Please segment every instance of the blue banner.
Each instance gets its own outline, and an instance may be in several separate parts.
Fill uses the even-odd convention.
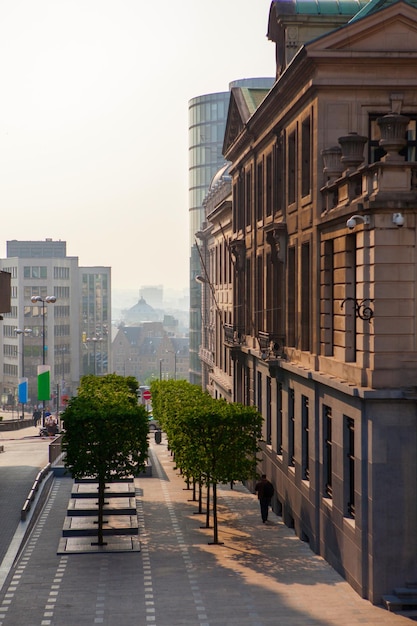
[[[28,401],[28,378],[22,378],[19,380],[18,389],[18,399],[19,403],[26,404]]]

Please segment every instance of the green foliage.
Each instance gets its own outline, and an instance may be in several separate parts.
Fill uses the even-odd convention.
[[[206,481],[225,483],[234,480],[244,480],[254,475],[254,464],[261,432],[262,418],[255,407],[250,407],[239,404],[230,404],[223,400],[214,399],[197,386],[192,385],[185,381],[173,381],[156,381],[151,385],[153,414],[167,435],[170,447],[175,454],[176,463],[186,475],[199,479],[202,475]]]
[[[145,407],[137,403],[137,380],[132,377],[123,377],[112,374],[101,377],[90,375],[82,378],[77,397],[72,398],[62,417],[65,428],[62,446],[65,453],[65,464],[75,478],[91,477],[98,481],[98,517],[97,532],[99,545],[104,545],[103,528],[104,521],[103,516],[105,493],[105,483],[112,480],[128,477],[144,468],[147,456],[148,444],[148,419]]]
[[[198,387],[183,381],[154,381],[151,386],[153,413],[168,437],[169,445],[175,456],[175,462],[187,479],[191,478],[197,482],[202,482],[207,485],[248,479],[255,475],[256,457],[258,450],[258,441],[261,436],[262,417],[255,407],[250,407],[239,404],[230,404],[223,400],[214,399]],[[215,524],[215,542],[217,542],[217,528]],[[212,508],[215,515],[215,500]]]
[[[126,378],[112,374],[101,377],[91,375],[82,378],[77,397],[72,398],[62,416],[65,427],[63,446],[66,467],[70,469],[74,477],[79,478],[90,476],[107,480],[126,477],[143,469],[146,461],[148,445],[147,439],[148,431],[147,414],[145,408],[137,403],[137,380],[132,377]]]

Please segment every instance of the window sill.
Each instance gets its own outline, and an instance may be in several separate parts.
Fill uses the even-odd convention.
[[[333,501],[331,498],[327,497],[322,497],[322,502],[324,506],[330,510],[332,510],[333,506]]]
[[[348,517],[345,516],[343,519],[343,524],[349,528],[350,529],[355,530],[356,528],[355,518]]]

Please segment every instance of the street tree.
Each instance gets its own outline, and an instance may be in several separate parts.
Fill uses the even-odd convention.
[[[256,473],[256,456],[259,449],[258,442],[261,436],[262,417],[255,407],[234,403],[228,403],[223,399],[214,399],[198,387],[183,382],[163,381],[152,389],[154,401],[154,411],[167,434],[169,444],[175,455],[176,464],[185,475],[205,484],[207,488],[207,515],[206,526],[209,527],[210,503],[210,486],[213,491],[213,543],[218,543],[217,500],[217,484],[252,478]]]
[[[65,427],[63,438],[63,450],[65,454],[65,465],[74,478],[94,478],[98,484],[98,518],[97,541],[98,545],[105,545],[103,534],[103,515],[106,482],[123,479],[136,474],[145,467],[148,447],[148,419],[145,407],[138,404],[137,395],[138,384],[135,378],[118,376],[114,374],[100,377],[90,375],[82,378],[77,396],[71,399],[62,417]]]

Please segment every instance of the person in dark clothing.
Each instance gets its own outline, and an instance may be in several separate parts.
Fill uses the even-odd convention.
[[[42,414],[41,413],[38,409],[35,409],[33,413],[33,416],[34,426],[38,426],[39,422],[40,422]]]
[[[271,482],[267,478],[265,474],[263,474],[260,481],[257,482],[255,486],[255,492],[257,492],[258,498],[260,504],[260,508],[262,520],[263,523],[266,523],[268,516],[268,510],[270,505],[271,499],[274,493],[274,488]]]

